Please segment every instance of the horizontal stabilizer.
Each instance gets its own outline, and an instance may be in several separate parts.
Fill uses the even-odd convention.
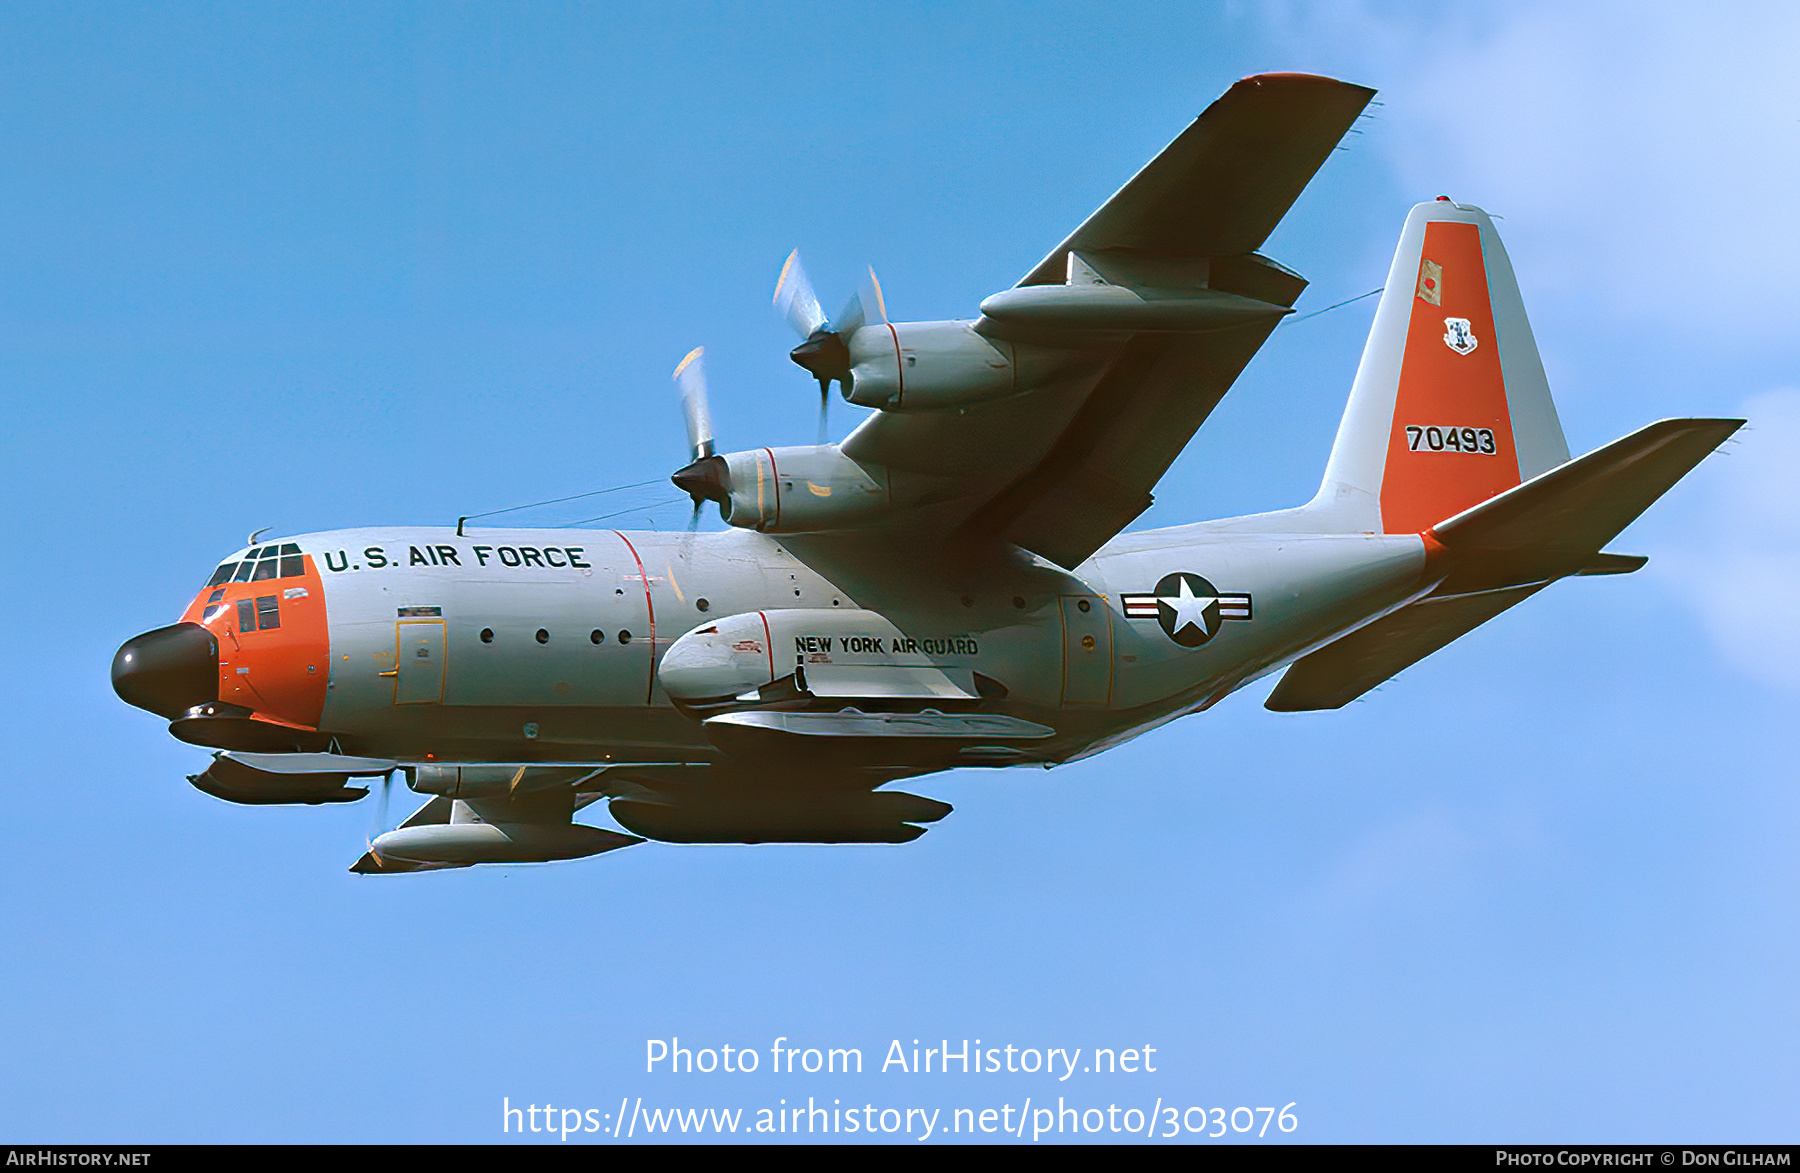
[[[1678,419],[1660,421],[1586,455],[1563,464],[1430,528],[1429,534],[1455,559],[1447,589],[1464,592],[1482,587],[1540,582],[1568,574],[1606,572],[1596,557],[1603,547],[1746,421],[1738,419]]]
[[[1573,573],[1582,576],[1599,576],[1632,573],[1642,568],[1649,561],[1646,555],[1626,555],[1610,553],[1598,553]]]
[[[1294,662],[1267,699],[1264,707],[1279,713],[1339,708],[1548,585],[1541,583],[1451,596],[1429,597],[1402,608]]]

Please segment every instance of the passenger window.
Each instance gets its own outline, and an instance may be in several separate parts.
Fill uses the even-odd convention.
[[[256,630],[256,608],[252,600],[244,599],[237,602],[238,627],[240,632],[248,633]]]
[[[274,596],[264,596],[256,599],[257,625],[259,630],[265,630],[276,629],[280,627],[280,620],[278,608],[278,598]]]

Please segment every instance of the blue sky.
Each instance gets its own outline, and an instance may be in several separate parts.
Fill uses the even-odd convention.
[[[1784,8],[1437,6],[713,5],[10,7],[0,19],[0,373],[6,428],[9,802],[0,841],[0,1134],[10,1141],[500,1141],[501,1104],[772,1107],[785,1098],[974,1110],[1061,1096],[1076,1107],[1295,1105],[1298,1140],[1791,1141],[1800,1088],[1800,859],[1791,718],[1800,682],[1800,380],[1796,18]],[[1442,192],[1499,214],[1573,449],[1586,450],[1664,415],[1748,415],[1752,425],[1613,545],[1653,557],[1638,576],[1562,583],[1336,714],[1267,714],[1261,685],[1106,755],[1054,771],[962,772],[918,786],[958,810],[909,847],[637,848],[588,862],[383,879],[351,876],[374,806],[262,810],[223,805],[184,783],[206,758],[112,696],[106,664],[122,639],[175,618],[213,565],[251,530],[418,523],[666,476],[685,455],[669,370],[704,343],[722,446],[811,442],[817,400],[767,299],[783,256],[798,244],[829,303],[873,263],[896,319],[953,318],[1014,281],[1237,77],[1290,68],[1373,85],[1384,104],[1312,184],[1265,250],[1313,280],[1302,313],[1379,286],[1407,207]],[[1374,303],[1283,326],[1161,486],[1148,526],[1298,504],[1316,485]],[[874,1072],[892,1039],[1025,1047],[1157,1047],[1156,1074],[951,1077]],[[760,1049],[756,1075],[645,1075],[646,1039]],[[872,1071],[857,1078],[770,1074],[768,1046],[859,1046]],[[616,525],[679,527],[676,492],[647,488]],[[591,514],[547,509],[519,519],[554,525]]]

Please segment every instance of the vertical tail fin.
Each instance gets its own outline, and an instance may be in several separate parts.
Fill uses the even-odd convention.
[[[1406,222],[1318,495],[1309,508],[1327,529],[1395,533],[1418,532],[1568,460],[1569,454],[1509,259],[1486,212],[1442,199],[1414,206]]]

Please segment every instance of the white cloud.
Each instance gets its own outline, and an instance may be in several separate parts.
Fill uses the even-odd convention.
[[[1800,301],[1800,75],[1800,7],[1772,4],[1649,6],[1526,3],[1497,8],[1444,10],[1421,19],[1417,10],[1331,8],[1274,18],[1282,36],[1313,39],[1316,55],[1383,89],[1382,125],[1368,140],[1388,152],[1404,187],[1425,198],[1443,192],[1530,226],[1529,233],[1507,234],[1515,262],[1534,285],[1682,335],[1752,339],[1791,330]]]
[[[1711,550],[1689,570],[1691,580],[1702,573],[1707,584],[1702,610],[1707,627],[1728,659],[1760,681],[1800,688],[1800,390],[1782,389],[1755,396],[1745,402],[1741,413],[1751,422],[1715,462]]]

